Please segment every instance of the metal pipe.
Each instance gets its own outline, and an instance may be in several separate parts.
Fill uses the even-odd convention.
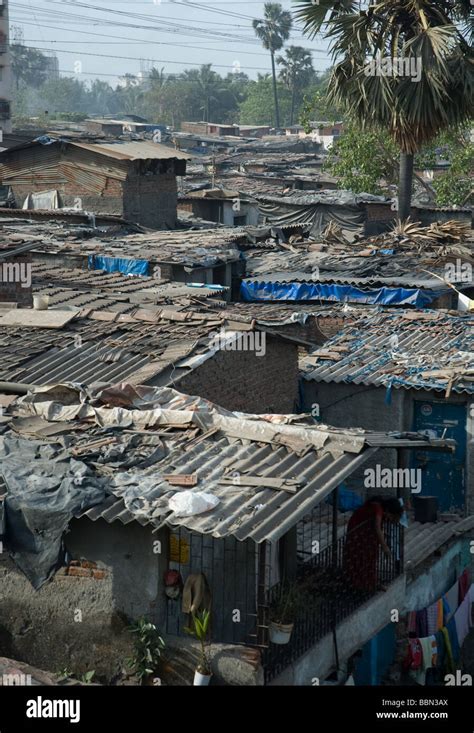
[[[26,383],[4,382],[0,382],[0,391],[6,393],[24,395],[30,391],[34,391],[38,385],[24,384]]]

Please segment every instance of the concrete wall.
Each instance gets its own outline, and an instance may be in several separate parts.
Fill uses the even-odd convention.
[[[445,401],[441,393],[423,390],[393,389],[390,406],[385,403],[386,391],[384,387],[339,383],[320,383],[302,379],[303,410],[310,412],[314,404],[319,404],[320,422],[340,427],[361,427],[368,430],[383,431],[412,431],[415,401]],[[466,500],[466,512],[470,514],[474,513],[474,418],[473,401],[463,394],[450,394],[449,403],[467,404],[467,454],[465,470]],[[401,452],[400,463],[395,450],[383,451],[378,452],[375,459],[366,463],[361,471],[351,477],[351,481],[359,481],[364,470],[375,463],[391,468],[408,466],[409,451]]]
[[[255,413],[277,412],[284,413],[294,412],[298,396],[298,378],[297,345],[267,336],[265,347],[266,351],[264,356],[257,356],[254,351],[219,351],[213,358],[209,359],[191,373],[174,384],[180,391],[193,395],[198,395],[215,402],[227,409]]]
[[[443,556],[409,583],[406,575],[402,576],[384,592],[380,593],[361,607],[337,627],[337,641],[340,664],[342,668],[347,659],[360,649],[382,629],[394,621],[393,611],[397,611],[401,623],[404,615],[409,611],[426,607],[442,596],[455,581],[465,565],[462,560],[463,556],[463,548],[467,540],[456,542]],[[269,684],[274,685],[314,685],[320,683],[336,669],[333,634],[328,634],[309,651]]]
[[[0,554],[0,653],[54,672],[66,666],[76,674],[95,669],[97,675],[109,680],[120,671],[121,661],[131,653],[131,638],[126,628],[128,623],[124,615],[136,618],[143,614],[150,618],[159,626],[163,623],[165,600],[161,590],[162,577],[167,561],[166,555],[168,546],[166,531],[153,536],[150,528],[145,528],[135,522],[125,526],[120,523],[108,524],[103,520],[93,522],[86,518],[72,522],[70,532],[65,536],[66,545],[73,557],[95,562],[106,571],[102,579],[59,574],[36,591],[5,553]],[[161,539],[162,554],[154,554],[152,543]]]
[[[402,607],[405,593],[405,576],[402,576],[389,587],[387,591],[379,594],[361,607],[358,611],[350,616],[337,627],[337,639],[339,658],[341,663],[363,646],[370,638],[376,634],[390,622],[392,609]],[[327,635],[315,645],[304,655],[269,684],[273,686],[287,685],[296,686],[309,686],[319,684],[335,669],[335,661],[334,642],[332,633]]]

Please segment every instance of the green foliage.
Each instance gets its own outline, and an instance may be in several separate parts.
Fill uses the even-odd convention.
[[[209,636],[211,615],[209,610],[204,610],[192,615],[192,627],[185,627],[185,632],[195,637],[200,643],[201,650],[200,659],[200,663],[198,666],[197,671],[204,675],[208,675],[211,674],[211,658],[207,647],[210,645]]]
[[[382,178],[388,185],[396,182],[398,175],[398,149],[386,132],[380,131],[364,132],[355,125],[350,125],[345,130],[343,135],[334,144],[329,153],[324,169],[334,176],[341,177],[338,186],[343,189],[347,189],[357,193],[381,194],[382,190],[380,185]]]
[[[270,77],[261,77],[256,81],[252,81],[249,85],[247,97],[240,105],[240,116],[239,120],[241,124],[269,125],[272,119],[273,99],[272,81]],[[283,125],[289,124],[291,112],[291,94],[287,88],[281,84],[277,84],[281,121]]]
[[[356,124],[346,126],[343,136],[333,144],[323,169],[332,175],[340,177],[339,188],[351,190],[355,193],[365,192],[377,195],[383,193],[381,182],[390,185],[396,184],[398,179],[398,149],[386,130],[363,131]],[[415,168],[424,170],[434,167],[439,157],[436,151],[441,151],[442,159],[450,162],[450,167],[434,179],[431,184],[436,194],[436,204],[440,206],[463,205],[473,188],[472,173],[474,166],[474,147],[469,140],[469,125],[465,127],[443,132],[429,145],[423,147],[415,159]]]
[[[297,610],[303,599],[300,588],[296,582],[293,583],[287,582],[281,584],[278,595],[271,604],[269,608],[269,615],[270,621],[279,624],[289,624],[294,622]]]
[[[10,44],[12,74],[14,78],[17,90],[22,85],[37,87],[41,86],[46,81],[50,60],[38,50],[26,47],[20,44]]]
[[[273,53],[281,49],[284,43],[289,37],[292,25],[292,17],[290,12],[283,9],[282,5],[278,3],[268,2],[264,4],[264,19],[253,19],[252,24],[255,32],[257,36],[262,42],[263,47]]]
[[[135,635],[134,644],[134,655],[127,660],[127,664],[134,672],[142,682],[147,676],[152,674],[158,669],[161,662],[162,654],[166,644],[160,635],[155,625],[144,617],[142,617],[130,625],[129,632]]]
[[[92,682],[95,675],[95,670],[90,670],[85,673],[79,677],[79,680],[84,684],[89,684]]]

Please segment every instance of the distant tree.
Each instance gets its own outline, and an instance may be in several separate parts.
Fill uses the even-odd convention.
[[[398,194],[400,220],[406,219],[410,214],[414,157],[422,148],[444,130],[471,120],[474,110],[474,84],[472,40],[472,3],[468,0],[337,0],[317,0],[296,0],[299,6],[295,16],[304,24],[304,32],[312,38],[324,28],[325,37],[332,40],[331,51],[337,62],[332,71],[329,87],[331,101],[342,106],[348,115],[366,129],[380,128],[388,131],[400,150],[400,161]],[[401,62],[413,69],[415,73],[400,72]],[[393,70],[394,61],[398,72]]]
[[[284,56],[277,57],[276,61],[281,66],[279,77],[291,93],[290,125],[293,125],[296,100],[301,91],[309,84],[314,75],[311,53],[302,47],[296,46],[291,46],[285,50]]]
[[[324,169],[334,176],[339,178],[338,187],[358,193],[382,194],[381,181],[391,185],[397,181],[398,157],[398,150],[396,145],[391,139],[388,133],[383,131],[363,131],[356,125],[350,125],[345,128],[343,135],[330,148]]]
[[[104,115],[113,113],[117,111],[116,102],[116,98],[114,90],[107,82],[98,79],[94,79],[90,84],[87,94],[87,108],[90,113]]]
[[[211,111],[215,112],[221,97],[225,90],[223,86],[223,81],[219,74],[212,70],[212,64],[204,64],[198,69],[185,70],[183,73],[183,79],[195,85],[195,91],[198,95],[200,100],[200,108],[203,114],[202,119],[207,122],[211,121]]]
[[[289,38],[292,25],[292,18],[291,13],[283,9],[280,3],[268,2],[264,4],[264,19],[253,19],[252,24],[255,32],[257,36],[262,42],[263,47],[270,51],[271,58],[275,119],[276,128],[280,127],[280,118],[275,61],[275,53],[283,47],[285,41]]]
[[[339,178],[338,188],[352,190],[355,194],[364,192],[377,195],[385,192],[383,186],[396,184],[398,179],[399,149],[387,130],[364,130],[355,124],[349,124],[345,129],[343,134],[330,149],[324,168],[332,175]],[[435,203],[440,206],[462,205],[466,203],[473,188],[474,147],[469,138],[470,125],[453,129],[442,133],[430,143],[422,148],[415,158],[414,167],[417,171],[434,167],[439,157],[450,162],[449,168],[434,178],[430,185],[435,195]]]
[[[12,73],[17,92],[22,83],[27,86],[40,87],[47,79],[50,61],[47,56],[35,49],[29,48],[20,44],[11,44],[10,48]]]
[[[41,89],[41,99],[43,106],[42,111],[48,111],[48,115],[50,119],[62,113],[70,113],[74,112],[83,113],[87,108],[87,91],[85,83],[73,77],[62,77],[58,79],[51,79],[44,83]]]
[[[254,125],[272,125],[272,116],[270,111],[272,107],[273,95],[273,84],[270,75],[264,76],[259,75],[258,81],[249,82],[247,96],[240,106],[240,123]],[[283,124],[287,124],[290,118],[291,104],[291,93],[283,84],[279,84],[278,89],[281,117]]]

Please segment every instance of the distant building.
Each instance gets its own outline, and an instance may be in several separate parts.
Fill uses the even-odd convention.
[[[8,5],[8,0],[0,0],[0,133],[0,137],[5,133],[11,133],[12,129],[11,114],[11,59],[9,47],[9,28]]]
[[[181,122],[181,131],[201,135],[232,136],[239,136],[239,126],[231,124],[224,124],[201,121],[202,122]]]
[[[40,208],[58,208],[69,207],[94,213],[119,215],[127,220],[155,229],[173,229],[177,224],[177,189],[176,176],[185,175],[187,154],[152,142],[144,141],[129,142],[118,140],[103,142],[83,140],[61,140],[49,137],[42,138],[4,151],[0,154],[0,178],[3,185],[11,187],[17,207]]]
[[[310,122],[312,128],[311,132],[307,133],[300,129],[297,134],[301,138],[306,138],[308,137],[315,142],[321,144],[325,150],[329,150],[335,141],[340,137],[343,132],[343,122],[337,122],[333,123],[325,122]]]

